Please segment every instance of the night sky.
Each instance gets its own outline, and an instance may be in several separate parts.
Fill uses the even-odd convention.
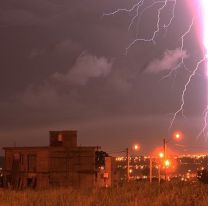
[[[150,37],[154,31],[157,19],[157,6],[145,12],[128,31],[128,26],[134,13],[130,14],[124,13],[102,17],[103,13],[113,11],[117,8],[130,8],[135,1],[131,0],[32,0],[7,0],[1,2],[0,13],[0,131],[0,146],[48,145],[48,130],[63,130],[74,129],[78,130],[78,141],[80,145],[100,145],[107,151],[119,151],[135,142],[141,143],[141,154],[147,154],[162,143],[162,138],[169,137],[174,130],[180,130],[186,135],[182,144],[189,146],[188,151],[194,152],[199,151],[208,144],[205,137],[196,138],[203,125],[203,112],[206,107],[206,83],[207,79],[204,74],[204,66],[202,65],[190,85],[185,96],[184,118],[179,113],[173,126],[168,133],[168,129],[173,113],[180,107],[182,90],[191,72],[181,68],[169,78],[160,81],[180,60],[183,55],[186,65],[189,70],[193,70],[197,62],[202,56],[202,50],[199,35],[198,23],[196,20],[191,31],[185,38],[184,51],[180,52],[181,41],[180,37],[189,27],[192,19],[193,11],[189,6],[190,0],[179,0],[175,12],[175,18],[168,29],[161,28],[155,39],[155,44],[148,42],[138,42],[129,49],[126,56],[126,47],[137,37]],[[171,16],[171,10],[172,2],[162,13],[161,25],[166,24]],[[152,0],[147,0],[141,10],[151,4]]]

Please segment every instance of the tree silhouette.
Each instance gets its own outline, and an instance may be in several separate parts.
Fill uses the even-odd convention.
[[[105,166],[105,157],[106,157],[110,156],[105,152],[103,151],[96,151],[95,153],[95,157],[96,159],[95,160],[96,168],[98,168],[102,166]]]
[[[203,170],[198,171],[198,173],[197,177],[199,181],[205,184],[208,184],[208,170],[207,169],[203,169]]]

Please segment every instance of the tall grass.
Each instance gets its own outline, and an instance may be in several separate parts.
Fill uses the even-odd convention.
[[[68,206],[208,206],[208,185],[202,185],[198,183],[190,184],[192,183],[185,183],[181,182],[177,183],[164,183],[160,186],[156,183],[151,184],[139,182],[140,183],[130,183],[119,187],[104,189],[78,190],[70,188],[60,188],[44,190],[28,190],[22,191],[0,190],[0,206]]]

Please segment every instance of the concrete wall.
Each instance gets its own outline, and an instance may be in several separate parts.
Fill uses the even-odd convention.
[[[5,151],[5,161],[4,174],[8,183],[12,187],[24,188],[28,186],[29,182],[31,182],[30,185],[36,187],[46,187],[48,184],[48,179],[49,165],[48,156],[49,154],[48,149],[36,148],[14,148],[6,150]],[[29,156],[32,156],[31,155],[36,157],[34,162],[33,163],[34,170],[29,170]]]
[[[45,188],[51,186],[70,186],[78,188],[80,187],[84,188],[88,188],[96,186],[111,186],[111,174],[112,170],[111,163],[111,158],[106,158],[106,164],[105,169],[103,174],[97,174],[97,170],[95,167],[95,155],[96,147],[71,147],[73,148],[60,147],[56,147],[33,147],[11,148],[5,148],[5,164],[4,173],[7,178],[13,177],[13,181],[9,181],[9,183],[18,188],[24,188],[30,186],[38,188]],[[36,157],[32,164],[35,164],[35,171],[28,171],[28,159],[29,155],[37,156]],[[18,160],[15,164],[14,168],[14,163],[15,155]],[[108,178],[103,177],[108,173]]]
[[[95,149],[93,148],[82,147],[78,147],[76,148],[65,150],[52,150],[50,156],[50,174],[49,181],[51,185],[55,185],[59,186],[63,185],[66,186],[66,185],[74,187],[93,187],[95,184]]]

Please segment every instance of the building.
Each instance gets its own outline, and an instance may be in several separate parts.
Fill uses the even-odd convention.
[[[34,188],[46,188],[50,186],[61,186],[84,187],[94,187],[111,186],[111,158],[101,154],[105,154],[100,151],[98,147],[91,147],[77,146],[77,131],[50,131],[49,134],[50,142],[49,146],[43,147],[4,147],[5,155],[5,160],[3,173],[4,181],[4,186],[21,189],[29,187]],[[99,154],[100,158],[97,158]]]

